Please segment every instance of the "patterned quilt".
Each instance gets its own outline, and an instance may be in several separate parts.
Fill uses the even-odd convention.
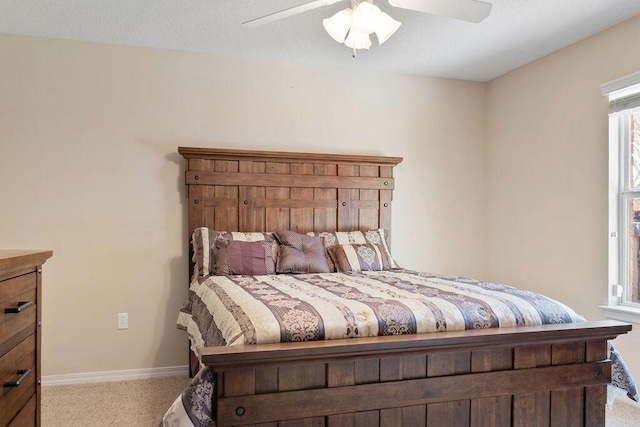
[[[241,276],[211,276],[195,281],[190,288],[188,297],[179,314],[178,327],[187,330],[195,353],[202,347],[349,338],[372,336],[578,322],[585,320],[562,303],[536,293],[498,284],[457,277],[451,277],[408,270],[397,269],[388,271],[291,275]],[[211,374],[205,369],[194,379],[194,383],[174,404],[178,410],[188,412],[188,423],[182,424],[175,421],[170,425],[198,425],[196,419],[208,420],[211,413],[210,403]],[[622,362],[623,378],[632,388],[626,388],[630,395],[638,396],[633,382]],[[193,398],[203,394],[205,400]]]
[[[390,270],[375,272],[248,276],[210,276],[191,285],[187,302],[179,315],[178,326],[187,330],[197,347],[334,339],[384,335],[418,333],[573,322],[585,320],[567,306],[541,295],[507,286],[467,279],[448,277],[406,270]]]

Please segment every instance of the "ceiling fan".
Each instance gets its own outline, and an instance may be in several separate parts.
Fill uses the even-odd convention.
[[[491,12],[492,4],[476,0],[388,0],[389,4],[395,7],[431,14],[444,16],[476,23],[480,22],[486,18]],[[256,26],[265,24],[314,9],[345,1],[346,0],[315,0],[261,17],[244,22],[243,25],[248,26]]]
[[[369,34],[376,33],[380,45],[385,41],[400,27],[401,23],[395,20],[375,6],[371,0],[351,0],[351,8],[344,9],[331,17],[323,20],[323,25],[331,37],[353,49],[353,57],[357,49],[368,49],[371,45]],[[387,0],[391,6],[409,10],[454,18],[475,23],[481,22],[489,15],[492,7],[491,3],[475,0]],[[315,0],[244,22],[244,26],[258,26],[322,7],[331,5],[347,0]]]

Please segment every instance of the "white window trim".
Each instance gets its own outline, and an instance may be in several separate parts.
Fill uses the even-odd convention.
[[[624,165],[629,165],[625,158],[629,155],[622,143],[629,135],[623,134],[629,130],[623,125],[626,120],[623,115],[615,114],[637,106],[638,98],[637,88],[640,83],[640,72],[601,85],[602,94],[609,97],[610,105],[609,128],[609,193],[608,202],[609,206],[608,273],[608,304],[601,307],[606,317],[618,320],[640,324],[640,305],[622,303],[623,299],[619,295],[620,283],[627,283],[626,270],[621,254],[625,254],[622,245],[628,245],[628,241],[621,229],[622,224],[626,224],[626,206],[623,202],[625,198],[620,196],[620,185],[629,176]]]
[[[640,323],[640,311],[634,307],[630,307],[623,305],[611,305],[600,306],[604,313],[606,317],[612,319],[626,322],[635,323]]]

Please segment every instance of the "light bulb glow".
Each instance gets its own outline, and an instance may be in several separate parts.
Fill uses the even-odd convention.
[[[383,44],[387,40],[394,34],[401,25],[400,21],[397,21],[392,18],[386,13],[382,12],[379,21],[378,27],[375,32],[379,42],[379,44]]]
[[[336,41],[339,43],[343,43],[352,24],[352,19],[353,13],[352,9],[348,8],[337,13],[331,17],[323,20],[323,25],[328,34]]]
[[[371,3],[364,1],[357,6],[353,13],[352,28],[367,35],[376,31],[381,14],[381,10],[376,6]]]
[[[361,32],[357,31],[352,28],[349,32],[344,44],[350,48],[355,49],[369,49],[372,43],[371,42],[368,34]]]

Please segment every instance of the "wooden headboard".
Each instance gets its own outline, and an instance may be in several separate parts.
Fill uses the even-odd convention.
[[[283,152],[179,147],[178,151],[187,160],[186,177],[189,201],[189,238],[195,228],[203,226],[218,230],[231,231],[273,231],[277,229],[288,229],[303,233],[311,231],[341,231],[383,228],[390,230],[392,193],[394,188],[393,168],[403,160],[398,157],[368,156]]]

